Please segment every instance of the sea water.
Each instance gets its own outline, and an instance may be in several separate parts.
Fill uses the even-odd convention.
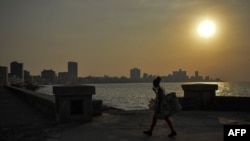
[[[152,90],[152,84],[150,83],[114,83],[110,84],[86,84],[89,85],[95,86],[96,90],[96,94],[93,95],[93,99],[103,100],[103,105],[109,106],[122,109],[125,110],[136,110],[147,109],[148,107],[148,103],[150,99],[155,97],[155,93]],[[216,95],[219,96],[229,96],[246,97],[250,97],[250,82],[239,82],[235,83],[225,82],[210,82],[205,84],[218,84],[218,90],[216,91]],[[183,97],[184,93],[182,89],[181,85],[186,84],[191,84],[189,83],[185,83],[181,82],[183,83],[162,83],[161,86],[165,89],[165,93],[173,92],[177,92],[176,93],[178,97]],[[53,95],[52,88],[53,90],[53,85],[44,85],[46,86],[40,88],[37,92]]]

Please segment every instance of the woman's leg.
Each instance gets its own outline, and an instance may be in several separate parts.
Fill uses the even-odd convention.
[[[150,128],[150,131],[154,131],[153,130],[157,122],[157,119],[155,114],[154,113],[152,120]]]
[[[167,116],[164,120],[166,121],[171,131],[171,133],[167,136],[171,137],[176,136],[174,135],[178,135],[177,134],[173,127],[172,123],[168,117]]]
[[[174,128],[173,127],[172,123],[168,117],[167,116],[164,120],[166,121],[171,131],[171,132],[175,132]]]
[[[147,135],[152,136],[152,132],[157,122],[157,119],[155,114],[154,113],[152,120],[151,125],[149,130],[145,131],[142,132]]]

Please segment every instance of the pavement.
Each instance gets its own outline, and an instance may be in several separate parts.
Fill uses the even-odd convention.
[[[18,96],[9,92],[9,91],[4,88],[0,87],[0,141],[6,141],[23,140],[30,141],[34,140],[39,141],[98,141],[102,140],[107,141],[163,141],[161,140],[169,141],[184,141],[188,140],[197,141],[223,141],[223,124],[250,124],[250,112],[236,112],[212,111],[181,111],[170,118],[178,135],[172,138],[167,137],[170,131],[164,120],[159,120],[151,137],[144,135],[141,131],[149,129],[153,113],[148,110],[131,111],[111,110],[104,111],[100,116],[93,117],[92,121],[87,123],[73,122],[62,124],[55,124],[55,120],[47,117],[29,105]]]
[[[164,140],[169,141],[183,141],[187,140],[198,141],[223,141],[223,124],[250,124],[250,113],[227,112],[223,112],[195,111],[182,111],[178,113],[171,118],[175,129],[179,135],[169,139],[168,135],[170,131],[167,125],[164,120],[158,120],[157,124],[153,133],[153,136],[150,137],[141,133],[143,132],[141,131],[149,129],[151,122],[152,115],[153,113],[149,111],[115,111],[111,112],[103,113],[101,116],[93,118],[92,122],[84,124],[72,126],[67,128],[62,132],[59,140],[62,141],[83,141],[81,140],[96,141],[102,140],[109,141],[160,141]]]

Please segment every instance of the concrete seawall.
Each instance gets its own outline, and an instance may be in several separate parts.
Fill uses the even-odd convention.
[[[230,111],[239,111],[250,112],[250,97],[234,97],[220,96],[216,96],[216,90],[218,89],[218,85],[214,84],[190,84],[186,85],[182,85],[182,87],[184,91],[184,96],[183,98],[179,98],[181,104],[183,108],[183,110],[211,110]]]
[[[228,97],[218,96],[215,98],[214,107],[211,109],[216,110],[233,111],[243,111],[250,112],[250,97]]]
[[[74,120],[80,120],[84,122],[91,121],[92,117],[98,115],[102,115],[102,100],[94,101],[92,99],[92,95],[95,94],[95,86],[55,86],[53,89],[53,93],[56,95],[49,95],[35,92],[28,90],[23,89],[9,86],[6,86],[10,91],[20,97],[21,97],[31,105],[40,111],[54,118],[59,122],[66,122]],[[187,85],[182,85],[184,92],[184,97],[179,99],[182,106],[183,110],[196,110],[235,111],[241,111],[250,112],[250,97],[219,97],[215,95],[216,90],[218,89],[218,85],[208,84],[189,84]]]
[[[77,120],[85,122],[90,121],[91,121],[93,115],[94,116],[101,115],[102,101],[100,100],[92,100],[92,96],[95,92],[95,88],[91,86],[55,86],[54,91],[55,95],[49,95],[28,90],[20,88],[9,86],[5,86],[11,93],[15,94],[19,97],[21,98],[32,106],[46,115],[54,118],[59,122],[67,122],[73,120]]]
[[[55,97],[53,95],[49,95],[40,93],[38,93],[28,90],[20,88],[8,86],[5,87],[11,92],[17,95],[17,96],[21,98],[32,106],[48,116],[55,117],[55,111],[56,107],[55,106]]]

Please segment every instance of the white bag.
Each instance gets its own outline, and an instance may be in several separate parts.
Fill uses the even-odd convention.
[[[149,108],[149,110],[154,111],[155,111],[156,107],[156,100],[155,99],[151,99],[149,102],[148,106]]]

